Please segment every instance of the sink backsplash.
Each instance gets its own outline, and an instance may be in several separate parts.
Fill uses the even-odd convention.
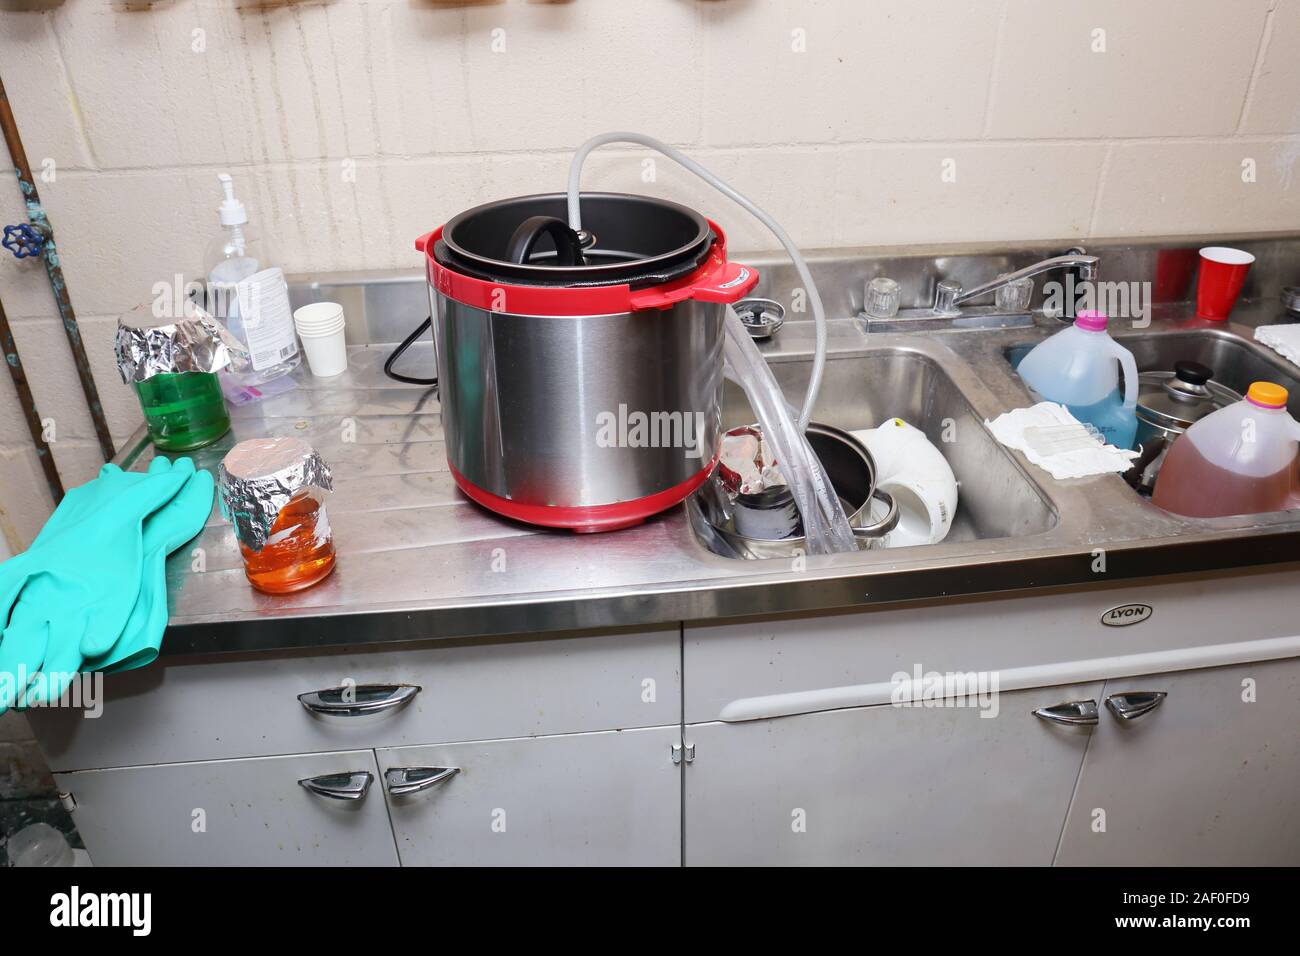
[[[1163,275],[1164,294],[1156,301],[1185,302],[1194,296],[1196,249],[1206,245],[1231,245],[1256,255],[1241,296],[1245,301],[1275,300],[1283,286],[1300,285],[1300,234],[1249,237],[1176,238],[1164,240],[1098,240],[1085,243],[1037,242],[1011,248],[1004,244],[915,247],[873,247],[811,251],[806,254],[830,319],[854,316],[861,310],[864,285],[876,276],[888,276],[901,284],[902,308],[929,307],[939,279],[955,279],[968,289],[996,276],[1078,247],[1100,257],[1099,277],[1102,282],[1155,282]],[[289,277],[292,306],[322,300],[344,304],[349,344],[394,343],[404,339],[429,313],[429,301],[423,272],[406,270]],[[811,321],[811,310],[799,293],[802,284],[783,252],[742,257],[760,269],[761,280],[753,295],[774,299],[785,305],[787,322]],[[1038,278],[1032,308],[1042,308],[1045,282]]]
[[[1098,280],[1105,282],[1160,282],[1156,302],[1185,302],[1194,298],[1197,249],[1207,245],[1230,245],[1256,255],[1242,293],[1243,300],[1276,299],[1282,286],[1300,285],[1300,234],[1250,237],[1229,236],[1200,239],[1186,237],[1137,241],[1118,239],[1072,243],[1068,241],[1036,242],[1013,248],[1003,244],[920,247],[865,248],[811,253],[809,260],[829,317],[855,316],[862,308],[864,286],[873,278],[885,275],[901,284],[901,309],[930,307],[938,280],[954,279],[969,289],[1005,273],[1078,248],[1100,257]],[[811,310],[792,308],[792,292],[801,285],[792,265],[778,253],[745,259],[760,268],[762,278],[754,294],[776,300],[787,306],[786,321],[811,320]],[[1060,276],[1038,276],[1031,308],[1042,308],[1045,280]]]

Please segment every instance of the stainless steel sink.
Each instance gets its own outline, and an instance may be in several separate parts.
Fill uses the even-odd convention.
[[[870,427],[898,416],[924,432],[946,457],[959,482],[958,509],[946,543],[1027,536],[1050,530],[1057,520],[1052,507],[1013,459],[983,426],[982,418],[939,361],[917,349],[885,348],[829,358],[813,419],[851,431]],[[770,364],[788,400],[797,401],[804,391],[813,363],[804,357],[776,357]],[[727,428],[755,421],[743,391],[728,381],[724,396],[722,415]]]
[[[1014,368],[1035,343],[1059,330],[1059,324],[1038,322],[1038,335],[1027,342],[1024,329],[975,331],[955,329],[918,334],[861,333],[860,327],[845,322],[833,330],[825,377],[813,419],[850,430],[872,427],[891,417],[901,417],[924,431],[950,462],[960,484],[958,512],[950,535],[941,544],[883,552],[888,556],[937,555],[995,540],[995,549],[1036,547],[1071,539],[1118,533],[1154,537],[1186,530],[1189,521],[1165,514],[1134,494],[1118,475],[1057,482],[996,442],[982,421],[1030,400]],[[1248,338],[1249,329],[1238,325],[1186,328],[1161,320],[1150,329],[1116,335],[1135,354],[1140,369],[1170,369],[1178,360],[1189,359],[1212,366],[1217,380],[1241,393],[1261,378],[1283,385],[1292,393],[1290,411],[1300,415],[1300,373],[1284,359]],[[793,341],[788,329],[784,348],[769,351],[768,360],[789,401],[799,402],[811,368],[809,341]],[[723,420],[727,427],[752,422],[754,417],[742,392],[729,383],[724,395]],[[1286,514],[1213,520],[1221,526],[1283,523]]]
[[[1300,414],[1300,381],[1292,366],[1274,352],[1227,330],[1202,328],[1194,330],[1125,333],[1116,336],[1116,340],[1132,351],[1140,371],[1172,370],[1176,362],[1186,360],[1199,362],[1214,370],[1214,380],[1244,395],[1252,382],[1263,380],[1282,385],[1290,394],[1289,409],[1293,416]],[[1035,343],[1020,343],[1005,350],[1006,357],[1014,369]]]
[[[1214,370],[1214,380],[1244,395],[1252,382],[1263,380],[1282,385],[1290,392],[1289,410],[1293,415],[1300,414],[1300,378],[1295,377],[1294,367],[1269,349],[1225,331],[1205,329],[1193,331],[1122,335],[1116,338],[1132,351],[1140,370],[1170,370],[1177,361],[1190,360],[1202,363]]]

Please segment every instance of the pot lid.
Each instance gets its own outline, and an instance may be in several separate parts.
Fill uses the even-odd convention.
[[[611,193],[581,193],[583,234],[576,233],[567,225],[567,198],[564,192],[511,198],[482,205],[460,213],[446,224],[433,252],[437,261],[448,268],[488,281],[567,287],[625,285],[636,288],[665,283],[689,274],[705,260],[714,238],[706,218],[685,206],[652,197]]]
[[[1213,370],[1208,366],[1192,361],[1175,362],[1174,371],[1152,371],[1139,374],[1138,417],[1155,426],[1182,432],[1196,421],[1218,409],[1242,400],[1241,395],[1213,380]]]

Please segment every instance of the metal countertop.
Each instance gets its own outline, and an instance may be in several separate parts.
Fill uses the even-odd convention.
[[[313,379],[304,366],[295,373],[297,389],[256,404],[232,408],[233,432],[211,446],[191,453],[200,467],[214,468],[237,440],[268,435],[297,435],[313,443],[334,471],[336,490],[328,506],[339,558],[334,574],[316,587],[284,597],[261,594],[246,582],[232,532],[215,509],[200,537],[168,560],[170,623],[162,654],[271,650],[652,624],[756,614],[778,614],[1054,586],[1081,586],[1170,573],[1213,570],[1292,560],[1300,553],[1300,511],[1203,521],[1172,517],[1138,498],[1117,475],[1057,482],[1014,452],[1015,465],[1049,504],[1056,524],[1038,534],[806,559],[806,567],[795,571],[787,561],[739,561],[714,555],[695,539],[680,506],[629,531],[592,535],[540,530],[498,518],[470,502],[455,488],[444,458],[438,401],[430,389],[391,382],[381,370],[391,346],[351,347],[349,371],[334,379]],[[1007,347],[1044,337],[1061,326],[1041,322],[1034,328],[865,334],[854,319],[831,321],[831,356],[841,359],[889,348],[932,358],[959,387],[978,417],[989,418],[1030,401],[1004,357]],[[767,350],[778,358],[812,354],[812,323],[791,322]],[[116,459],[123,467],[142,469],[156,452],[141,429]],[[412,374],[429,374],[432,348],[420,342],[399,363]],[[1239,324],[1217,326],[1222,333],[1250,341],[1254,323],[1265,319],[1263,306]],[[1152,324],[1152,335],[1207,327],[1207,323],[1165,318]],[[1106,573],[1093,571],[1097,549],[1106,551]],[[195,570],[195,548],[202,548],[203,570]]]

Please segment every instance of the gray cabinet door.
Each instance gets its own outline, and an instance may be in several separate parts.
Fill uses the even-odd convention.
[[[74,821],[96,866],[326,865],[396,865],[397,859],[372,750],[360,750],[306,755],[188,763],[55,774],[57,786],[75,798]],[[364,799],[348,801],[316,795],[299,784],[298,780],[359,771],[369,772],[375,782]]]
[[[459,768],[459,772],[421,792],[395,797],[384,788],[402,865],[677,865],[681,857],[681,768],[673,762],[673,745],[680,741],[679,726],[632,730],[388,749],[377,751],[380,768]]]
[[[1088,729],[1049,724],[1031,713],[1036,708],[1098,696],[1100,683],[1009,692],[998,695],[996,716],[982,716],[978,707],[903,707],[890,704],[744,722],[687,724],[685,742],[696,746],[685,776],[685,861],[688,865],[1005,864],[1051,864],[1088,740]]]
[[[1104,696],[1134,691],[1164,691],[1169,695],[1156,709],[1124,722],[1105,711],[1089,748],[1063,835],[1058,864],[1070,865],[1300,865],[1300,658],[1107,681]]]

